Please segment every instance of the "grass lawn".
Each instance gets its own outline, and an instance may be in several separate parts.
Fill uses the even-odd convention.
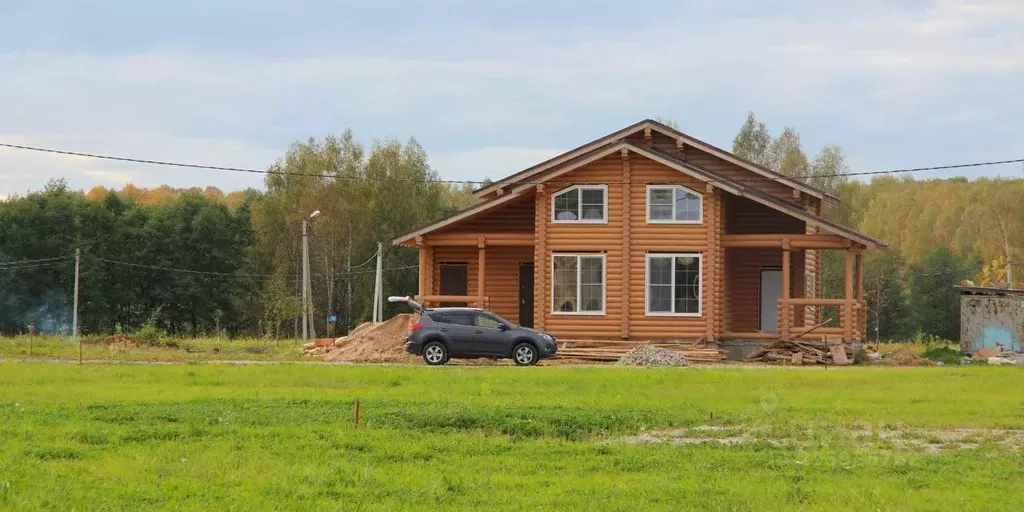
[[[692,368],[671,369],[370,366],[86,365],[0,362],[0,510],[270,509],[275,510],[373,509],[720,510],[848,509],[863,510],[1020,510],[1024,464],[1018,431],[1024,427],[1024,371],[1014,367],[799,369]],[[353,400],[361,400],[362,425],[353,427]],[[951,432],[964,434],[950,443]]]
[[[292,362],[302,360],[301,350],[302,340],[282,340],[197,338],[180,339],[176,338],[166,338],[166,346],[151,346],[142,344],[137,346],[109,345],[103,342],[105,337],[88,337],[81,343],[83,361],[131,362],[136,361],[163,362],[247,361]],[[0,337],[0,357],[24,359],[77,361],[79,355],[79,344],[64,336],[17,336],[13,337]]]

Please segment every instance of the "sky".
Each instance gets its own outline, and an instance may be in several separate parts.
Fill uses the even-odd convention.
[[[172,2],[41,0],[0,0],[0,142],[131,157],[237,167],[267,168],[295,141],[353,130],[359,140],[417,138],[442,178],[460,180],[499,178],[645,118],[672,118],[690,135],[726,148],[751,109],[774,133],[789,125],[797,129],[809,154],[828,143],[840,144],[856,172],[1024,157],[1024,1],[711,1],[482,1],[179,0]],[[263,186],[259,175],[167,168],[0,149],[0,196],[40,189],[51,177],[64,177],[72,188],[170,185],[180,187],[213,185],[225,190]],[[1024,175],[1024,166],[1006,166],[940,173],[920,173],[918,177]]]

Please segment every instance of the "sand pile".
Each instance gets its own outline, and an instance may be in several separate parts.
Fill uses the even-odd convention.
[[[916,355],[906,348],[902,347],[894,351],[890,356],[884,357],[878,363],[898,366],[931,366],[936,364],[933,361]]]
[[[339,362],[408,362],[415,361],[418,357],[404,352],[404,346],[409,330],[409,325],[418,320],[418,315],[412,314],[400,314],[382,323],[364,323],[359,325],[346,336],[335,340],[333,344],[318,350],[325,355],[325,360]]]

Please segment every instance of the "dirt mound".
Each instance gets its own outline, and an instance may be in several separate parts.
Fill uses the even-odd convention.
[[[418,315],[408,314],[400,314],[382,323],[367,323],[361,324],[352,330],[347,336],[337,339],[332,346],[326,348],[325,360],[339,362],[410,362],[416,360],[416,356],[409,354],[403,349],[409,330],[409,325],[418,320]]]
[[[916,355],[906,348],[901,347],[893,352],[890,356],[884,358],[878,363],[898,366],[927,366],[936,365],[933,361]]]
[[[689,360],[682,354],[678,352],[661,348],[653,347],[641,347],[632,350],[618,360],[617,366],[640,367],[685,367],[690,366]]]
[[[106,337],[102,342],[107,345],[119,345],[136,346],[141,345],[140,341],[123,334],[117,334]]]

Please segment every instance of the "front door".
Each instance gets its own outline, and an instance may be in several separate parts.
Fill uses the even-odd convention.
[[[782,296],[782,273],[781,269],[760,269],[759,294],[759,330],[762,332],[778,332],[778,302]]]
[[[468,263],[440,263],[440,295],[447,295],[464,296],[468,295]],[[464,307],[468,305],[464,302],[446,302],[439,305],[442,307]]]
[[[518,319],[521,326],[532,328],[534,324],[534,263],[530,262],[520,263],[519,270],[519,314]]]

